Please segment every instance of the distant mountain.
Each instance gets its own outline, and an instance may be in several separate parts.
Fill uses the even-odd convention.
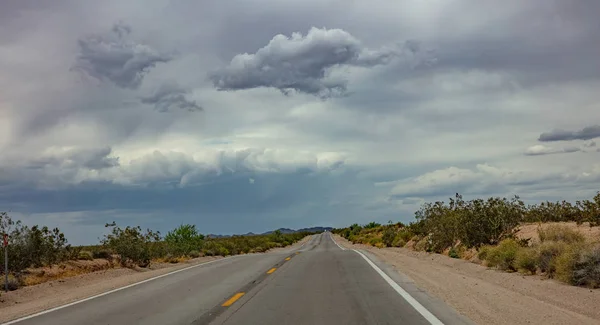
[[[285,234],[293,233],[296,232],[295,230],[287,228],[279,228],[279,229],[271,231],[268,231],[264,233],[261,234],[266,235],[267,235],[272,233],[278,230],[282,233]]]
[[[208,234],[204,237],[209,238],[217,238],[232,237],[229,235],[224,235],[212,234]]]
[[[330,231],[334,228],[330,227],[313,227],[309,228],[306,228],[298,229],[297,232],[319,232]]]
[[[288,228],[280,228],[276,230],[268,231],[260,234],[256,234],[251,232],[244,234],[238,236],[248,236],[263,235],[267,235],[271,234],[276,231],[279,230],[281,233],[286,234],[298,232],[317,232],[330,231],[334,228],[330,227],[311,227],[309,228],[303,228],[296,230],[295,230]],[[231,237],[231,235],[225,235],[209,234],[205,236],[208,238],[224,238]]]

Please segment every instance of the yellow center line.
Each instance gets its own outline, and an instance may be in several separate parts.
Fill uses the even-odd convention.
[[[243,296],[246,293],[242,292],[238,292],[240,293],[237,293],[228,300],[221,305],[224,307],[228,307],[230,306]]]
[[[290,257],[288,257],[284,260],[288,261],[292,258]]]
[[[269,270],[268,269],[267,274],[271,274],[271,273],[275,272],[276,268],[273,268]]]

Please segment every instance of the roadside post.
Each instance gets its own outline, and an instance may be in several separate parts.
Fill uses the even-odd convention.
[[[4,257],[5,267],[5,292],[8,292],[8,246],[8,234],[4,233],[6,234],[3,234],[3,243],[5,258]]]

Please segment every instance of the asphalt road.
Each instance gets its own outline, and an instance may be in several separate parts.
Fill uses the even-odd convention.
[[[21,325],[40,324],[73,325],[88,324],[92,325],[121,324],[259,324],[263,325],[274,324],[344,324],[470,324],[469,321],[441,302],[431,297],[418,288],[409,280],[367,254],[343,249],[336,244],[328,232],[314,236],[299,249],[271,253],[236,256],[199,266],[106,295],[13,323]]]

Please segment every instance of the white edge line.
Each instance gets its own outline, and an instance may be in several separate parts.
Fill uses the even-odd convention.
[[[347,249],[343,247],[338,244],[333,237],[333,236],[331,233],[329,236],[336,245],[342,250],[346,250]]]
[[[362,253],[359,250],[351,249],[365,259],[370,266],[402,297],[418,312],[432,325],[444,325],[439,319],[430,312],[415,299],[399,285],[384,272],[367,257]]]
[[[63,305],[49,309],[4,323],[1,323],[0,325],[9,325],[13,324],[49,313],[65,308],[81,303],[100,297],[116,292],[136,286],[145,283],[161,278],[191,269],[209,264],[244,255],[235,255],[210,261],[187,267],[164,274],[157,276],[128,285],[121,287],[99,294]]]

